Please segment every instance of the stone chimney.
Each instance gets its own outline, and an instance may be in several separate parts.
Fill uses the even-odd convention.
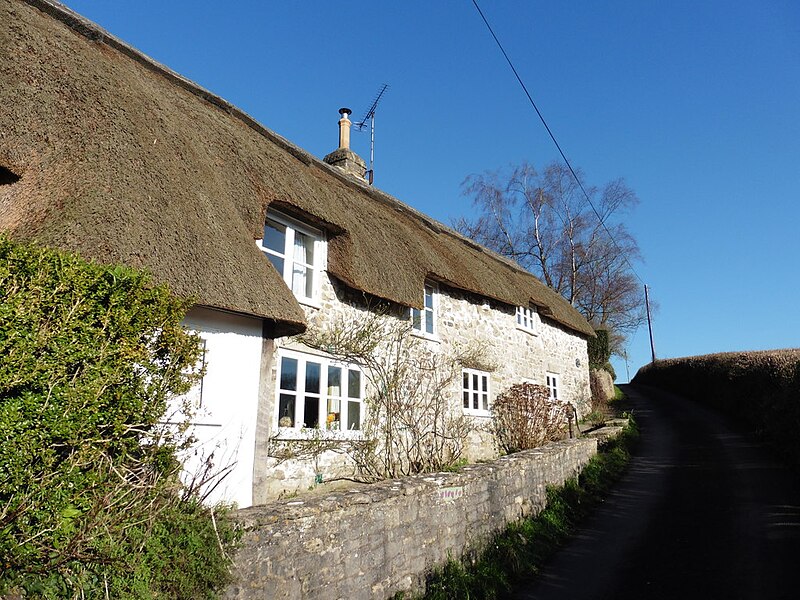
[[[342,170],[347,173],[363,180],[365,179],[366,169],[366,162],[350,149],[350,130],[352,124],[348,117],[352,112],[349,108],[342,108],[338,111],[341,116],[339,123],[339,147],[334,151],[324,157],[323,161]]]

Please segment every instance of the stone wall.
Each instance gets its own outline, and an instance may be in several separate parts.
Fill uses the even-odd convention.
[[[235,583],[227,589],[226,599],[248,599],[252,598],[349,600],[388,598],[400,591],[421,591],[427,570],[478,546],[508,523],[539,512],[546,503],[546,485],[558,485],[577,474],[596,452],[596,439],[579,439],[553,443],[545,447],[502,457],[492,462],[465,467],[458,473],[440,473],[384,482],[350,490],[278,501],[238,511],[245,530],[243,545],[236,558]]]
[[[537,322],[533,332],[517,328],[515,308],[442,285],[438,287],[436,334],[434,339],[421,339],[427,351],[446,354],[469,348],[479,350],[482,357],[481,364],[474,367],[490,372],[490,401],[514,384],[526,381],[544,385],[548,372],[557,375],[559,380],[559,398],[574,404],[581,415],[588,413],[590,402],[589,370],[586,339],[552,321],[536,317]],[[318,473],[326,479],[344,476],[353,468],[346,452],[329,451],[316,456],[313,464],[307,460],[278,461],[272,457],[255,466],[254,502],[258,503],[313,486]],[[335,321],[357,322],[365,320],[365,298],[324,275],[322,279],[321,299],[319,307],[304,306],[310,328],[322,328]],[[474,416],[476,429],[469,436],[466,456],[470,461],[490,459],[498,455],[488,430],[489,416]],[[267,379],[267,414],[275,413],[277,361],[272,361],[271,372]],[[315,354],[322,353],[305,347],[295,338],[279,338],[275,343],[278,350],[283,348]],[[262,446],[269,445],[277,429],[275,416],[256,442]],[[453,381],[452,398],[454,410],[461,410],[461,379]],[[408,308],[397,306],[384,318],[407,321]]]

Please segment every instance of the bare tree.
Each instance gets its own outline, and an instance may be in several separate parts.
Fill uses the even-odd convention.
[[[592,208],[568,168],[560,163],[552,163],[539,173],[531,164],[523,163],[506,172],[496,171],[467,177],[463,185],[464,193],[472,198],[479,215],[473,221],[462,217],[453,224],[461,232],[502,255],[514,260],[540,278],[547,285],[562,295],[597,328],[608,328],[611,332],[615,354],[621,352],[625,337],[642,323],[645,317],[643,295],[631,265],[641,257],[637,242],[620,219],[639,202],[635,194],[620,178],[599,188],[583,184],[598,214]]]

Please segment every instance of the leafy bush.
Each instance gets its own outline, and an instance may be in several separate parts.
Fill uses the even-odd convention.
[[[503,393],[499,394],[493,404],[491,429],[498,447],[502,452],[511,453],[541,446],[547,442],[561,437],[565,426],[568,413],[571,409],[567,404],[550,400],[548,389],[544,386],[528,383],[521,383],[513,386]]]
[[[606,369],[610,359],[611,353],[610,339],[608,330],[602,329],[596,329],[594,338],[588,338],[587,343],[588,358],[590,368],[599,369]]]
[[[226,580],[228,563],[223,548],[231,545],[237,534],[222,510],[219,520],[212,521],[210,510],[181,495],[175,451],[188,441],[180,429],[162,425],[170,398],[189,390],[195,376],[191,374],[200,353],[198,339],[180,326],[188,303],[172,296],[166,288],[152,285],[147,275],[124,267],[104,267],[82,261],[76,256],[28,245],[18,245],[0,235],[0,429],[3,433],[0,456],[0,594],[15,589],[31,597],[202,598]]]

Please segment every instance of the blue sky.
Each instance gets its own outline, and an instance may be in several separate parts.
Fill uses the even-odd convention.
[[[623,177],[642,201],[626,222],[641,246],[644,262],[634,265],[660,307],[653,319],[657,355],[663,358],[723,351],[797,347],[800,328],[798,265],[800,239],[800,4],[792,0],[730,1],[517,1],[481,0],[481,6],[571,162],[595,185]],[[284,137],[320,157],[337,147],[338,107],[347,106],[360,118],[383,83],[391,85],[376,116],[375,185],[445,223],[472,212],[471,202],[460,193],[465,176],[526,161],[541,166],[559,156],[469,0],[382,2],[214,2],[174,0],[66,0],[68,6],[169,67],[232,102]],[[647,330],[642,328],[630,341],[630,376],[650,358]],[[369,137],[354,133],[354,150],[368,157]],[[615,361],[620,381],[627,381],[625,362]]]

